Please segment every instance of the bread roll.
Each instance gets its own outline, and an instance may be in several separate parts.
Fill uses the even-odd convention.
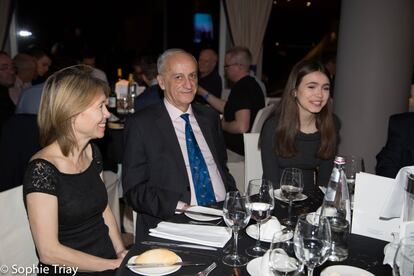
[[[168,264],[172,264],[180,261],[180,260],[179,256],[175,253],[169,250],[160,248],[161,249],[152,249],[145,252],[137,256],[134,261],[136,265],[137,264],[158,263]]]

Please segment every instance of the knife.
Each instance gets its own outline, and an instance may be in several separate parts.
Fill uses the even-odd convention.
[[[219,215],[208,214],[200,212],[188,210],[181,209],[177,209],[175,210],[176,212],[189,213],[187,214],[201,215],[206,217],[217,218],[217,219],[222,217]]]
[[[183,261],[181,262],[176,262],[172,264],[160,263],[151,263],[139,264],[127,263],[126,266],[132,268],[155,268],[160,267],[179,266],[198,266],[207,265],[204,263],[195,263],[188,261]]]
[[[201,249],[208,250],[217,251],[217,248],[212,247],[208,246],[199,245],[191,244],[179,244],[163,242],[149,241],[142,241],[141,244],[148,245],[153,245],[169,247],[173,247],[178,248],[182,247],[187,248]]]

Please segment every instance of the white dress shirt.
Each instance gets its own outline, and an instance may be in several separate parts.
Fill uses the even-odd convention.
[[[197,202],[189,159],[187,151],[185,132],[185,121],[180,116],[185,113],[189,114],[189,120],[198,144],[206,163],[213,188],[215,196],[217,202],[225,200],[226,191],[220,174],[211,152],[193,113],[191,104],[186,112],[183,112],[171,104],[164,98],[164,103],[171,119],[178,139],[182,154],[184,159],[188,177],[189,178],[191,194],[191,205],[197,205]],[[176,208],[180,208],[185,204],[180,201]]]

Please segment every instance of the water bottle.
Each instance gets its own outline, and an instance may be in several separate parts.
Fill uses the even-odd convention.
[[[345,158],[336,155],[334,162],[334,167],[332,171],[330,179],[328,183],[325,195],[321,209],[321,214],[326,217],[327,217],[330,223],[332,244],[329,260],[334,261],[342,261],[348,258],[348,241],[350,230],[351,218],[350,203],[350,199],[346,177],[344,169],[345,165]]]

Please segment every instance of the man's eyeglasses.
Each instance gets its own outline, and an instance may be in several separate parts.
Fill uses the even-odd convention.
[[[236,65],[240,65],[238,63],[234,63],[232,64],[224,65],[225,70],[226,69],[230,67]]]

